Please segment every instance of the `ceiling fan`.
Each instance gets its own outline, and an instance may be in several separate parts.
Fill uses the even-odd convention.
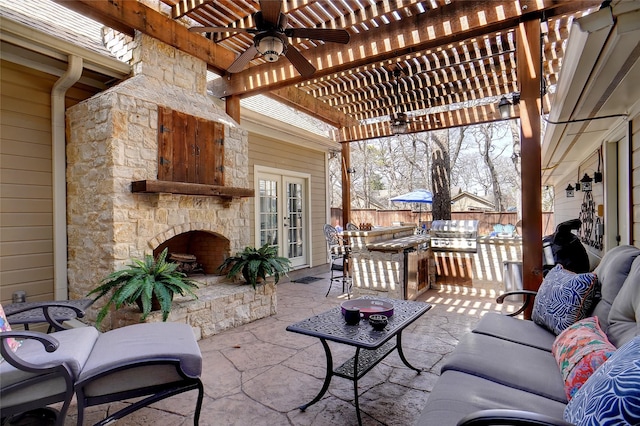
[[[302,76],[310,76],[316,71],[315,67],[301,54],[299,50],[288,42],[288,37],[304,38],[329,42],[333,42],[345,44],[349,42],[350,36],[345,29],[305,28],[286,28],[288,21],[287,16],[281,12],[282,8],[282,1],[260,0],[260,10],[254,13],[255,28],[205,27],[192,27],[188,29],[193,32],[214,33],[241,32],[255,34],[252,45],[243,52],[226,70],[230,73],[239,73],[257,54],[261,54],[267,62],[276,62],[282,54],[286,57]]]

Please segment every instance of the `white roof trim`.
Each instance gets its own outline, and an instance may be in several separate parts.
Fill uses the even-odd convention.
[[[341,150],[340,143],[334,141],[327,137],[323,137],[317,134],[302,129],[290,123],[285,123],[271,117],[256,112],[246,108],[241,108],[241,126],[250,132],[262,135],[283,141],[289,143],[320,151],[326,152],[330,150]]]
[[[0,40],[16,45],[25,49],[33,51],[63,61],[67,61],[68,56],[72,55],[82,57],[84,62],[84,67],[93,71],[116,78],[121,79],[130,74],[130,66],[120,60],[106,56],[64,40],[55,37],[25,25],[0,16]]]

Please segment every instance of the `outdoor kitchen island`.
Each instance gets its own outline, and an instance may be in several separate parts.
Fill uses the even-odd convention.
[[[369,230],[344,231],[344,235],[351,248],[349,263],[349,268],[353,284],[352,291],[356,297],[367,294],[397,299],[413,300],[420,294],[430,288],[431,283],[435,282],[435,265],[432,252],[429,245],[430,235],[415,235],[415,226],[397,226],[391,227],[376,228]]]

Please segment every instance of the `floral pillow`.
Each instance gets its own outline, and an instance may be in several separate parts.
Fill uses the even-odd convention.
[[[585,273],[579,274],[566,270],[560,265],[556,265],[546,276],[541,285],[535,298],[532,316],[533,321],[537,324],[547,328],[557,335],[569,326],[585,317],[592,304],[596,288],[596,275],[592,273]]]
[[[11,331],[10,325],[6,318],[2,305],[0,303],[0,332]],[[17,339],[9,338],[11,339],[6,339],[10,348],[14,353],[20,345],[20,343]],[[0,362],[4,360],[0,355]]]
[[[565,385],[565,391],[568,399],[570,400],[591,375],[611,356],[616,349],[614,345],[609,342],[605,333],[601,330],[597,317],[590,317],[574,323],[559,334],[552,345],[552,352],[560,368]]]
[[[579,426],[622,425],[640,425],[640,335],[618,349],[584,384],[569,402],[564,412],[564,419]]]

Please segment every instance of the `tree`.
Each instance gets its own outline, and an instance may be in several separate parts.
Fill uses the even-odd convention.
[[[499,147],[495,144],[495,140],[504,137],[506,132],[504,126],[500,126],[494,122],[481,124],[473,127],[472,134],[482,159],[485,165],[490,178],[492,195],[496,211],[505,211],[504,200],[500,183],[500,174],[496,166],[495,160],[501,156],[504,152],[506,147]]]
[[[447,130],[438,130],[430,132],[431,140],[433,141],[431,158],[432,158],[431,178],[433,187],[433,195],[432,212],[434,220],[451,220],[450,167],[449,139]]]

